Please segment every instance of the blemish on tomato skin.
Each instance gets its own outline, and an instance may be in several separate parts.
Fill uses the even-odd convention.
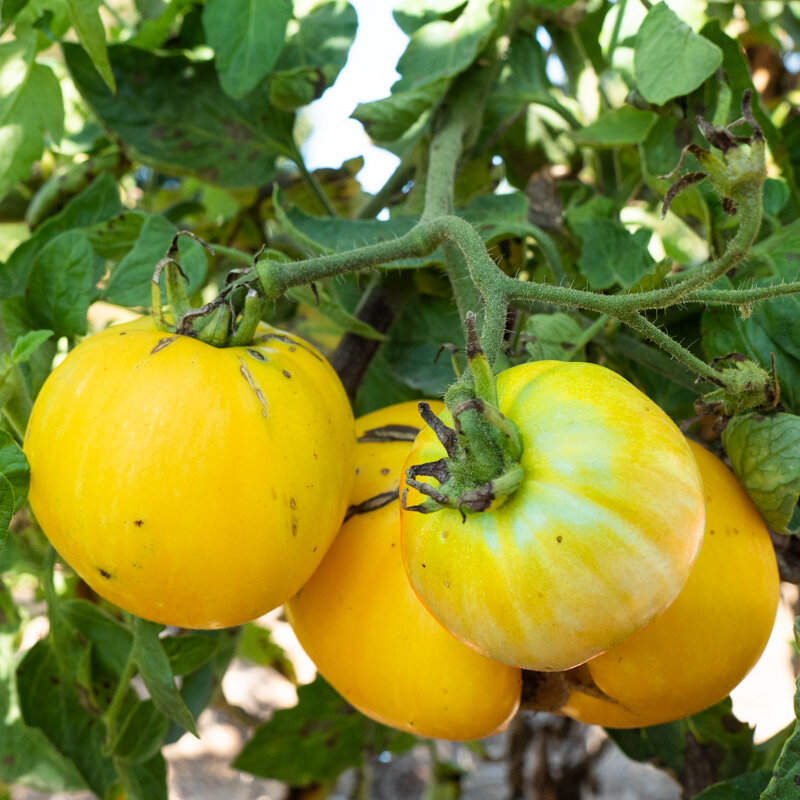
[[[162,350],[175,341],[177,341],[177,335],[172,337],[165,337],[159,340],[157,344],[154,346],[150,352],[150,355],[153,355]]]
[[[561,543],[563,541],[563,537],[560,535],[559,534],[556,538],[557,543]]]
[[[246,351],[248,355],[257,360],[263,363],[266,363],[266,358],[263,354],[256,350],[251,348],[247,348]]]
[[[98,567],[98,571],[101,576],[106,579],[110,579],[111,578],[111,574],[107,571],[103,569]]]
[[[390,469],[388,468],[383,468],[380,470],[380,474],[384,476],[390,474]]]
[[[296,502],[295,498],[291,497],[289,502],[290,508],[294,510],[295,508],[296,510]]]
[[[287,379],[291,379],[291,373],[287,370],[283,370],[283,374]]]
[[[261,389],[256,383],[246,365],[243,359],[239,356],[240,366],[240,372],[243,376],[251,389],[255,394],[262,407],[262,416],[266,418],[268,415],[268,404],[264,395]]]
[[[138,527],[142,527],[144,523],[144,520],[140,519],[136,520],[134,520],[134,526]]]

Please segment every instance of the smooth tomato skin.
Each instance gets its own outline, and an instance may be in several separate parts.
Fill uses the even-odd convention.
[[[143,318],[94,334],[74,349],[49,377],[36,400],[23,447],[31,466],[30,503],[41,527],[59,553],[96,592],[117,605],[148,620],[190,628],[221,628],[253,619],[286,601],[313,572],[336,533],[345,512],[354,469],[353,417],[346,395],[332,368],[312,346],[284,332],[264,327],[249,347],[223,349],[157,330],[150,318]]]
[[[587,723],[619,728],[647,726],[680,719],[700,711],[723,699],[745,676],[760,657],[772,630],[779,598],[778,568],[769,534],[757,510],[731,471],[714,454],[691,442],[704,483],[707,518],[704,542],[686,585],[671,606],[649,626],[620,645],[586,663],[582,669],[589,671],[594,682],[612,701],[573,691],[562,713]]]
[[[405,509],[401,514],[403,556],[411,583],[427,607],[455,635],[477,651],[504,663],[540,671],[563,670],[577,665],[627,639],[668,607],[685,583],[702,540],[704,517],[702,488],[696,463],[683,435],[662,410],[618,374],[594,364],[545,361],[514,366],[498,375],[499,411],[517,423],[523,438],[523,481],[515,493],[493,510],[468,515],[465,522],[452,508],[425,515]],[[434,461],[446,455],[432,431],[421,432],[405,466]],[[408,491],[408,505],[421,501],[420,493]]]
[[[466,740],[484,737],[503,729],[519,705],[521,671],[482,657],[459,642],[437,622],[417,599],[406,578],[400,551],[399,506],[397,495],[400,469],[411,446],[411,441],[360,442],[357,447],[357,474],[351,504],[388,493],[389,502],[370,512],[352,515],[342,527],[322,563],[307,584],[285,607],[298,639],[323,676],[355,707],[375,720],[415,734],[439,739]],[[358,434],[388,425],[406,426],[412,433],[423,426],[415,402],[407,402],[382,409],[355,420]]]

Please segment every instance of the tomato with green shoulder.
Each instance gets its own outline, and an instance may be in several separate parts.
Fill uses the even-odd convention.
[[[695,459],[681,431],[657,405],[617,373],[592,363],[543,361],[514,366],[497,375],[498,410],[517,425],[521,438],[521,481],[515,491],[492,502],[488,510],[471,512],[449,507],[423,514],[411,508],[424,498],[410,486],[401,516],[403,557],[410,580],[420,598],[441,623],[473,649],[495,660],[532,670],[557,671],[576,666],[626,640],[670,606],[687,579],[702,541],[704,514],[702,486]],[[419,435],[403,470],[425,476],[446,456],[445,448],[431,428]],[[439,416],[450,426],[453,418],[446,410]],[[419,478],[436,486],[436,477]]]

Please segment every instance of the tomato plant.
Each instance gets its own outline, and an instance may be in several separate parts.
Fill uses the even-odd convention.
[[[356,419],[357,436],[356,477],[348,518],[317,571],[287,606],[287,613],[301,644],[326,679],[355,707],[378,721],[422,736],[458,740],[482,738],[503,729],[519,705],[520,671],[479,655],[459,642],[429,614],[412,590],[405,573],[400,546],[400,510],[398,497],[401,469],[421,422],[415,401],[384,408]]]
[[[583,666],[586,690],[576,686],[563,711],[583,721],[615,728],[653,725],[689,716],[722,700],[744,678],[761,655],[772,630],[779,594],[778,570],[769,534],[753,503],[729,469],[718,458],[698,444],[690,442],[702,475],[706,508],[706,524],[703,545],[685,586],[670,607],[646,628]]]
[[[202,733],[209,719],[234,720],[246,740],[229,781],[279,780],[290,795],[367,795],[401,771],[405,795],[458,797],[472,769],[503,778],[513,796],[593,797],[610,751],[569,716],[529,717],[534,682],[558,689],[539,708],[563,709],[570,679],[576,718],[607,697],[659,682],[633,659],[626,671],[609,655],[654,636],[676,611],[703,529],[699,475],[682,433],[708,443],[730,466],[768,528],[783,580],[800,585],[800,274],[800,126],[796,112],[800,26],[796,4],[599,0],[169,0],[15,0],[0,4],[0,642],[0,795],[28,785],[50,795],[77,790],[134,800],[164,800],[179,781],[183,732]],[[764,743],[764,717],[736,721],[726,698],[696,715],[650,728],[610,729],[609,737],[630,757],[663,765],[689,796],[791,797],[800,765],[800,737],[787,728]],[[392,561],[363,610],[388,594],[420,623],[414,630],[336,616],[322,559],[350,503],[355,455],[375,446],[376,467],[392,451],[390,475],[374,475],[378,493],[407,485],[403,512],[390,505],[348,518],[334,553],[358,547],[366,560],[398,535],[418,595],[467,645],[433,624]],[[657,700],[673,717],[718,698],[755,656],[775,592],[734,565],[727,585],[759,611],[736,639],[728,619],[709,613],[681,656],[692,670],[667,669]],[[311,679],[290,657],[282,611],[239,625],[291,596],[322,674],[257,725],[258,706],[234,707],[242,659],[265,668],[263,681]],[[424,429],[404,475],[400,460],[411,443],[355,444],[351,418],[424,397],[444,400],[440,417],[422,405]],[[374,719],[458,739],[509,726],[492,744],[437,746]],[[702,569],[703,608],[731,601],[715,573]],[[393,76],[365,93],[348,120],[340,98],[383,73]],[[490,662],[473,648],[540,671],[523,671],[520,710],[511,715],[519,667]],[[360,558],[347,556],[353,589],[370,585]],[[437,696],[431,653],[440,661],[448,694]],[[732,535],[716,562],[735,561],[741,540]],[[245,789],[273,797],[274,783]],[[776,704],[792,713],[789,690]],[[700,640],[717,650],[700,659]]]
[[[308,579],[329,545],[343,517],[353,472],[353,418],[341,384],[323,356],[313,346],[280,330],[264,327],[247,347],[216,348],[195,339],[160,331],[148,317],[96,333],[72,351],[47,380],[35,402],[23,447],[31,468],[30,502],[36,518],[57,551],[99,595],[148,620],[190,628],[221,628],[252,620],[284,602]]]

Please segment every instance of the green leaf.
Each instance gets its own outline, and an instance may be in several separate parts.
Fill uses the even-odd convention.
[[[5,2],[0,5],[0,19],[6,24],[12,21],[21,10],[27,5],[30,0],[5,0]]]
[[[27,283],[27,294],[31,313],[37,325],[55,331],[58,336],[84,335],[87,330],[86,314],[89,306],[97,296],[95,272],[95,257],[86,233],[79,230],[71,230],[58,235],[42,248],[33,264]]]
[[[255,664],[274,668],[282,675],[295,684],[297,680],[292,661],[288,658],[283,648],[273,641],[271,631],[255,623],[248,623],[243,626],[242,636],[239,641],[237,649],[237,656],[248,660]]]
[[[119,189],[113,175],[105,174],[98,177],[83,191],[69,202],[60,213],[50,218],[37,229],[33,236],[20,244],[14,251],[4,265],[0,265],[0,296],[12,297],[23,293],[31,269],[39,253],[45,245],[60,233],[76,228],[88,227],[111,218],[122,212]]]
[[[467,69],[489,40],[497,20],[498,4],[493,0],[469,0],[464,9],[454,21],[438,19],[421,26],[413,32],[407,47],[396,66],[401,78],[393,85],[390,97],[357,106],[353,116],[363,124],[371,137],[379,142],[392,142],[398,140],[410,128],[424,124],[426,114],[444,93],[450,80]]]
[[[269,93],[270,101],[276,108],[288,111],[292,111],[310,103],[321,96],[328,84],[323,71],[319,67],[309,66],[301,66],[296,68],[273,73],[271,77]]]
[[[141,22],[137,33],[128,40],[128,44],[150,51],[156,50],[163,46],[170,36],[176,21],[180,16],[195,5],[195,0],[174,0],[165,6],[159,3],[153,16],[148,14]]]
[[[22,450],[16,443],[11,434],[4,430],[0,429],[0,474],[11,487],[12,503],[11,510],[15,513],[21,509],[27,499],[27,495],[30,471],[26,457]],[[0,530],[4,529],[0,523]]]
[[[49,67],[34,63],[36,39],[33,30],[20,31],[15,40],[0,44],[0,84],[3,88],[0,100],[0,198],[4,197],[16,182],[27,178],[35,161],[40,157],[43,150],[45,132],[49,127],[54,138],[60,138],[63,127],[63,107],[59,83]]]
[[[436,20],[421,27],[413,33],[407,46],[396,67],[401,76],[400,80],[392,87],[393,93],[427,85],[442,78],[452,78],[467,69],[489,40],[497,20],[499,5],[495,0],[468,0],[464,9],[455,21]]]
[[[789,526],[800,496],[800,417],[787,413],[780,413],[768,417],[754,413],[732,417],[722,435],[723,444],[732,464],[732,468],[769,526],[779,532],[796,533],[800,530],[790,530]]]
[[[54,332],[51,330],[33,330],[17,338],[12,349],[11,356],[11,361],[16,364],[25,362],[32,356],[34,352],[53,336]]]
[[[390,96],[375,101],[359,104],[351,116],[363,124],[366,131],[373,140],[379,143],[385,143],[397,141],[406,132],[424,123],[428,113],[444,94],[450,81],[444,77],[420,87],[394,92]]]
[[[106,221],[96,223],[87,229],[90,242],[94,251],[99,257],[114,261],[121,261],[134,246],[139,238],[143,224],[151,215],[138,211],[131,211],[120,214]]]
[[[168,800],[167,768],[165,759],[161,753],[157,754],[144,764],[132,763],[125,759],[121,759],[117,764],[117,768],[126,785],[130,787],[134,795],[135,800]],[[128,794],[121,795],[127,800]]]
[[[19,368],[25,380],[31,397],[35,397],[52,370],[53,360],[56,350],[56,340],[52,337],[29,355],[27,360],[19,363]],[[9,297],[2,301],[2,311],[9,340],[16,341],[37,327],[33,322],[25,296]]]
[[[17,670],[17,678],[22,714],[26,723],[41,730],[61,754],[74,763],[82,778],[95,794],[102,796],[116,778],[113,762],[102,754],[102,745],[105,737],[104,728],[96,715],[87,711],[74,685],[73,676],[62,672],[49,637],[38,642],[26,653]]]
[[[132,706],[131,710],[121,722],[118,737],[115,742],[114,755],[123,758],[132,763],[140,764],[150,760],[159,752],[170,723],[168,719],[159,711],[151,700],[146,700]]]
[[[772,771],[770,781],[761,795],[759,800],[792,800],[797,797],[797,788],[800,783],[800,721],[798,721],[792,734],[785,743],[777,762]],[[796,691],[794,699],[795,716],[800,720],[800,679],[796,683]],[[800,618],[796,617],[794,624],[795,645],[800,649]]]
[[[9,480],[2,474],[0,474],[0,552],[3,548],[7,537],[12,516],[14,512],[15,500],[15,495],[14,490]],[[1,434],[5,431],[0,431]]]
[[[109,61],[104,28],[99,13],[100,0],[66,0],[70,18],[81,44],[90,57],[94,65],[112,92],[116,92],[116,85]]]
[[[580,270],[594,289],[604,289],[616,284],[624,289],[628,289],[654,270],[656,265],[647,248],[652,232],[642,227],[633,234],[615,220],[593,219],[571,224],[583,244],[578,264]]]
[[[425,24],[432,22],[453,11],[463,4],[465,0],[397,0],[393,3],[392,12],[398,25],[405,34],[410,35]]]
[[[638,729],[606,729],[606,733],[613,740],[626,756],[636,761],[651,762],[668,769],[678,775],[682,772],[685,759],[685,742],[684,733],[680,722],[672,722]]]
[[[719,47],[691,30],[670,8],[664,1],[651,6],[637,33],[634,54],[634,71],[639,91],[648,102],[661,105],[673,98],[683,96],[694,90],[713,74],[722,63],[723,55]]]
[[[190,732],[197,736],[195,721],[183,700],[175,683],[169,660],[158,635],[163,626],[136,617],[134,624],[134,633],[133,654],[141,677],[153,702],[160,712]]]
[[[641,110],[626,106],[621,108],[612,110],[603,114],[593,123],[580,129],[575,135],[576,140],[583,144],[588,144],[603,147],[612,147],[630,144],[640,144],[645,140],[658,119],[658,115],[653,112]]]
[[[217,651],[219,646],[217,639],[201,634],[188,634],[184,635],[165,637],[160,640],[169,661],[171,671],[173,675],[184,675],[197,670],[209,660]]]
[[[327,2],[315,3],[304,16],[300,18],[296,29],[285,43],[276,66],[276,70],[283,71],[309,66],[319,68],[326,77],[329,85],[333,83],[338,73],[346,63],[350,47],[357,30],[357,15],[353,6],[346,0],[331,0]]]
[[[440,346],[451,343],[463,352],[464,342],[462,325],[456,305],[451,300],[430,295],[418,295],[413,302],[407,304],[397,316],[389,330],[391,341],[381,346],[380,351],[388,363],[392,375],[407,386],[428,397],[441,397],[456,377],[448,353],[439,354]]]
[[[714,784],[698,794],[694,796],[694,800],[751,800],[758,797],[768,784],[771,776],[771,771],[767,769],[762,769],[755,772],[742,774],[724,782]]]
[[[523,334],[526,338],[525,348],[532,361],[539,360],[565,360],[568,355],[570,360],[582,361],[585,357],[585,351],[582,346],[575,351],[575,343],[580,340],[583,332],[581,326],[571,317],[564,313],[558,312],[551,314],[534,314],[526,320]]]
[[[216,649],[209,660],[196,670],[182,677],[180,694],[193,716],[197,718],[210,702],[235,654],[238,639],[241,634],[241,627],[209,631],[199,631],[192,635],[207,637],[216,643]],[[165,745],[176,741],[186,733],[184,727],[173,722],[165,739]],[[164,648],[168,651],[168,644]],[[172,674],[176,674],[174,667]]]
[[[125,45],[109,46],[109,55],[118,86],[117,96],[111,94],[80,47],[64,43],[63,48],[68,68],[79,90],[101,120],[142,161],[166,172],[195,175],[206,181],[228,187],[259,186],[270,182],[275,174],[275,159],[279,156],[293,157],[296,153],[292,133],[293,115],[273,108],[269,103],[267,86],[259,86],[242,99],[234,100],[222,91],[212,63],[192,61],[182,54],[153,54]]]
[[[295,707],[276,711],[268,722],[258,727],[253,736],[233,763],[233,767],[259,776],[284,781],[295,786],[304,786],[314,782],[334,781],[346,768],[362,765],[365,751],[375,752],[384,749],[403,749],[415,741],[413,737],[395,732],[363,717],[344,700],[319,676],[313,683],[298,688],[298,702]]]
[[[222,89],[232,98],[241,99],[254,88],[273,68],[283,47],[287,25],[292,16],[292,3],[288,0],[208,0],[201,15],[208,43],[215,51],[215,62]]]
[[[108,302],[131,307],[148,307],[151,302],[151,281],[156,265],[164,256],[177,230],[167,219],[159,215],[148,215],[144,220],[134,246],[111,271],[109,279],[101,295]],[[182,237],[177,244],[181,266],[188,279],[188,291],[192,292],[200,286],[207,270],[207,260],[203,247],[195,241],[187,237]]]
[[[133,637],[130,631],[107,612],[95,604],[85,600],[73,599],[59,601],[59,616],[70,626],[83,634],[92,645],[97,660],[113,674],[120,675],[125,669],[133,642]]]
[[[0,713],[3,723],[0,727],[0,780],[9,784],[21,784],[50,795],[62,791],[76,791],[87,787],[80,775],[74,763],[57,751],[53,744],[40,729],[26,725],[21,716],[14,671],[18,659],[17,642],[13,634],[0,635]]]

